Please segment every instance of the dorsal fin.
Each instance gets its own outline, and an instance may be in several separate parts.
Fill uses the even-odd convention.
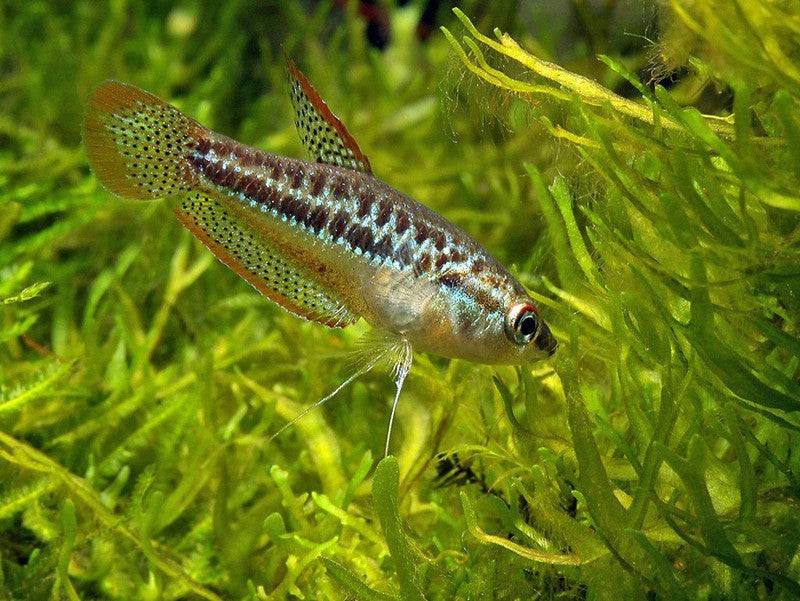
[[[371,173],[370,163],[359,147],[356,141],[343,124],[331,111],[327,105],[305,76],[297,67],[293,61],[287,57],[287,67],[290,79],[290,94],[295,113],[295,123],[302,142],[306,149],[318,162],[332,164],[367,173]]]

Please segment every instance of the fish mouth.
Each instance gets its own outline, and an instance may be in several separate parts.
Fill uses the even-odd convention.
[[[558,342],[547,325],[541,322],[535,341],[536,346],[549,357],[553,355],[559,347]]]

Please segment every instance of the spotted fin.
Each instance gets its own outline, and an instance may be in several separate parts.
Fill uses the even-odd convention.
[[[100,85],[92,95],[84,121],[84,138],[89,161],[98,179],[112,192],[123,197],[141,199],[153,199],[189,191],[195,183],[187,160],[199,138],[208,131],[195,121],[178,110],[150,93],[130,85],[110,80]]]
[[[367,173],[371,173],[370,163],[359,147],[356,141],[343,124],[331,111],[327,105],[305,76],[291,59],[287,59],[287,66],[291,84],[290,91],[292,103],[295,111],[295,123],[302,142],[310,154],[319,162],[340,166]]]
[[[289,261],[277,250],[269,246],[258,233],[219,200],[205,193],[195,192],[184,198],[174,210],[179,221],[208,247],[219,260],[238,274],[262,294],[293,314],[332,327],[345,327],[355,322],[358,318],[344,303],[324,290]]]

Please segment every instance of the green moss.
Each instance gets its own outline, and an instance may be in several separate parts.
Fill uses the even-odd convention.
[[[321,3],[310,13],[296,3],[139,3],[119,0],[104,6],[86,0],[70,3],[29,2],[0,7],[0,473],[0,598],[419,599],[793,598],[799,595],[800,405],[800,89],[797,11],[790,3],[673,1],[651,12],[661,31],[654,45],[626,51],[610,32],[613,10],[591,21],[588,3],[574,2],[587,36],[571,39],[563,22],[534,39],[524,4],[466,2],[425,45],[413,36],[419,6],[391,9],[395,38],[385,54],[369,49],[358,14]],[[262,300],[179,227],[163,204],[119,201],[99,188],[86,166],[79,133],[83,105],[92,87],[107,76],[133,82],[174,101],[209,126],[280,153],[302,157],[284,84],[282,48],[297,60],[354,133],[381,177],[431,206],[476,236],[528,286],[563,344],[553,361],[512,370],[418,356],[398,410],[393,457],[380,462],[393,387],[387,373],[372,373],[271,442],[270,434],[345,378],[348,353],[363,327],[338,333],[300,322]],[[656,80],[674,68],[685,72],[667,89],[646,80],[646,65]]]

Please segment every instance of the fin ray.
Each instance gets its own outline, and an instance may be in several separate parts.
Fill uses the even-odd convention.
[[[396,411],[406,378],[411,370],[413,358],[413,350],[408,340],[402,339],[399,346],[395,350],[396,355],[394,359],[393,374],[396,390],[394,396],[387,429],[387,433],[384,453],[384,457],[388,457]]]
[[[359,377],[366,374],[384,358],[384,355],[378,355],[354,369],[336,388],[312,404],[308,405],[277,430],[269,439],[269,443],[276,438],[282,433],[291,427],[312,411],[321,407],[336,396],[342,390]]]

